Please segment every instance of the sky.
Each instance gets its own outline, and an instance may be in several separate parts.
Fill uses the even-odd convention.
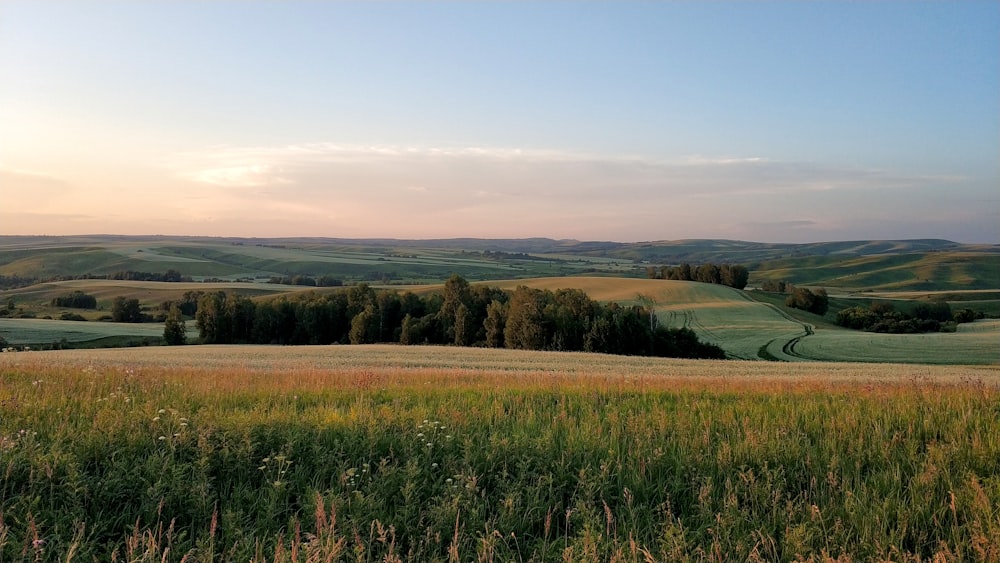
[[[713,2],[203,1],[0,0],[0,235],[149,234],[263,237],[520,238],[639,241],[715,238],[771,242],[935,238],[971,243],[1000,243],[1000,1],[947,2]]]

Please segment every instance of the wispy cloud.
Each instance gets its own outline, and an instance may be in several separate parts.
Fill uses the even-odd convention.
[[[242,217],[255,216],[255,227],[272,223],[275,234],[291,225],[295,234],[351,236],[545,236],[639,240],[698,236],[739,238],[802,239],[805,233],[834,233],[839,226],[857,230],[866,221],[877,226],[876,208],[859,214],[859,200],[884,202],[908,197],[925,198],[965,179],[959,177],[910,175],[892,171],[814,162],[786,162],[763,155],[681,155],[673,157],[595,154],[571,150],[503,147],[362,145],[304,143],[278,146],[219,146],[175,155],[169,160],[172,174],[188,182],[189,192],[208,195],[195,214],[179,209],[179,214],[192,220],[209,215],[217,225],[239,224]]]

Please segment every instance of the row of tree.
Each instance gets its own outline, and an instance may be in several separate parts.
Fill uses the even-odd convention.
[[[441,344],[539,350],[589,351],[615,354],[702,358],[725,358],[723,349],[699,341],[692,330],[659,327],[652,307],[597,303],[580,290],[564,289],[553,292],[522,286],[510,293],[495,287],[473,286],[459,276],[451,276],[442,292],[423,296],[411,292],[377,291],[363,283],[334,293],[285,296],[258,302],[229,292],[206,293],[200,298],[195,319],[201,340],[206,343],[254,343],[297,344],[364,343]]]
[[[343,280],[330,275],[324,275],[317,278],[304,275],[294,275],[296,276],[272,277],[269,279],[269,283],[276,284],[316,287],[339,287],[344,285]]]
[[[161,273],[134,271],[129,270],[116,272],[107,276],[107,279],[118,280],[141,281],[168,282],[193,282],[192,278],[183,275],[177,270],[173,269],[169,269],[165,272]]]
[[[90,309],[97,309],[97,299],[92,295],[76,290],[71,293],[55,297],[50,302],[52,306],[69,308]]]
[[[696,266],[686,263],[675,266],[647,267],[647,276],[651,279],[657,279],[700,282],[704,283],[719,284],[739,289],[745,288],[749,278],[749,271],[745,266],[737,264],[715,264],[707,263]]]
[[[874,302],[868,307],[851,307],[838,312],[836,321],[838,325],[853,329],[875,332],[890,333],[913,333],[953,331],[956,324],[973,321],[984,316],[970,309],[963,309],[953,313],[949,304],[942,301],[940,302],[920,303],[913,308],[911,313],[899,311],[889,302]]]

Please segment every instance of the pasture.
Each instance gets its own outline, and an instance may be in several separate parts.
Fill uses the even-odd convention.
[[[269,347],[194,347],[12,353],[0,355],[0,559],[6,561],[811,561],[995,561],[1000,555],[1000,412],[999,367],[691,361],[499,350],[386,346]]]

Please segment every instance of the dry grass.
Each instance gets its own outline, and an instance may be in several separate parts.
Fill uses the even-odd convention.
[[[0,355],[0,560],[264,561],[995,561],[1000,555],[1000,431],[995,410],[1000,398],[1000,367],[980,367],[689,361],[580,354],[432,347],[371,346],[327,347],[202,346],[194,347],[14,353]]]

